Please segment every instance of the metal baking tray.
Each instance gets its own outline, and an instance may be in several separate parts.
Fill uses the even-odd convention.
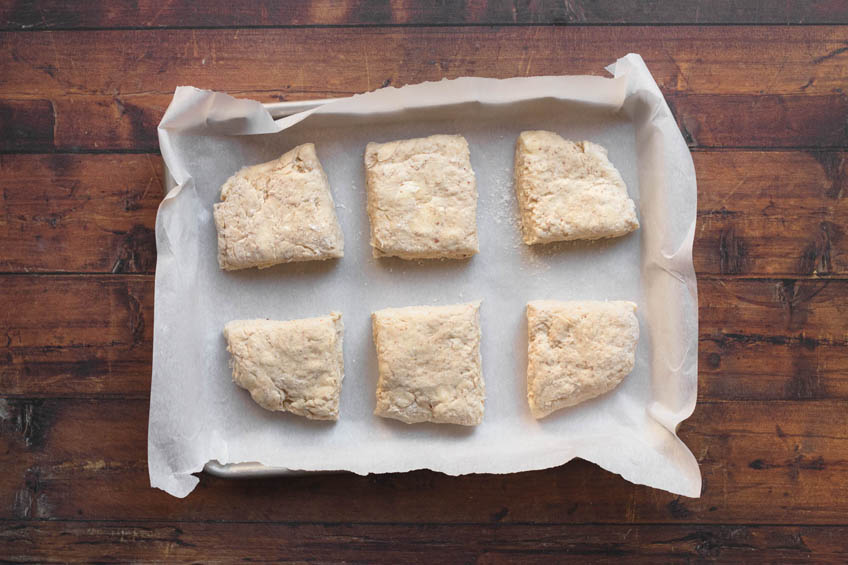
[[[256,478],[294,476],[304,476],[316,473],[321,474],[334,473],[339,471],[326,470],[318,471],[306,471],[296,468],[292,469],[282,466],[269,466],[256,462],[247,462],[228,464],[223,464],[216,460],[212,460],[205,463],[203,470],[210,475],[229,479],[244,478]],[[277,119],[311,110],[329,103],[340,101],[345,99],[331,99],[289,102],[267,104],[263,105],[273,118]],[[166,189],[171,190],[175,183],[172,178],[170,172],[165,169]]]

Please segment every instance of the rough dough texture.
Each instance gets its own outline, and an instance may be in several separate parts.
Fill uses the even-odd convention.
[[[337,420],[339,413],[339,398],[344,375],[342,345],[343,324],[340,313],[334,312],[327,316],[287,321],[257,320],[240,320],[228,322],[223,331],[228,344],[234,383],[249,391],[253,400],[267,410],[284,411],[318,420]]]
[[[573,142],[547,131],[525,131],[519,135],[516,147],[514,170],[516,191],[521,215],[524,243],[531,244],[583,239],[589,240],[621,236],[639,228],[633,200],[629,198],[626,186],[620,174],[610,162],[605,147],[586,141]]]
[[[478,252],[476,217],[477,194],[475,177],[471,167],[469,147],[464,137],[456,135],[435,135],[425,138],[403,140],[386,143],[368,143],[365,153],[365,162],[367,186],[367,207],[371,225],[371,242],[374,257],[395,256],[406,259],[445,258],[466,258]]]
[[[410,423],[429,422],[474,425],[481,423],[483,417],[485,393],[481,369],[479,310],[480,302],[438,307],[424,306],[383,309],[372,314],[374,340],[377,351],[379,374],[375,415]]]
[[[635,315],[636,304],[625,301],[574,301],[570,302],[548,301],[535,301],[527,303],[527,314],[529,343],[528,350],[527,395],[532,414],[536,418],[542,418],[561,408],[574,405],[612,390],[632,371],[635,361],[635,352],[639,334],[638,322]]]
[[[343,256],[343,235],[336,215],[327,177],[318,158],[313,144],[309,143],[294,148],[274,161],[243,168],[224,183],[221,190],[221,202],[214,205],[214,216],[218,234],[218,259],[221,269],[232,270],[253,267],[265,268],[280,263],[338,258]]]

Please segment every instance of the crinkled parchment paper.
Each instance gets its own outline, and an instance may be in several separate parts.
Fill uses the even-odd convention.
[[[694,409],[697,389],[697,296],[691,253],[696,213],[696,183],[691,155],[656,84],[639,55],[627,55],[608,68],[615,78],[575,76],[496,79],[466,78],[373,91],[275,121],[261,103],[188,87],[179,87],[158,129],[162,155],[177,185],[164,199],[157,215],[154,348],[148,446],[151,485],[183,498],[198,484],[197,474],[210,459],[230,463],[251,461],[298,470],[346,470],[362,474],[428,468],[450,474],[514,472],[556,466],[579,456],[629,480],[688,496],[699,496],[701,479],[695,458],[674,433]],[[467,261],[407,261],[371,258],[362,156],[366,143],[433,134],[458,132],[468,139],[479,191],[478,219],[481,253]],[[433,425],[407,425],[373,416],[376,363],[370,328],[370,312],[389,306],[456,303],[482,299],[482,352],[487,397],[484,423],[474,429]],[[224,272],[218,269],[212,208],[222,183],[242,166],[266,161],[303,142],[314,142],[331,184],[345,238],[345,257],[338,261],[290,264],[263,270]],[[587,139],[604,145],[626,181],[638,208],[642,229],[626,237],[601,242],[558,244],[531,248],[521,244],[512,178],[515,137],[524,129],[550,129],[570,139]],[[525,303],[530,299],[627,299],[637,302],[641,333],[635,369],[614,392],[538,421],[531,417],[525,395],[526,339]],[[250,318],[291,319],[325,314],[333,310],[343,311],[345,372],[339,422],[322,423],[261,409],[231,379],[222,328],[228,320]]]

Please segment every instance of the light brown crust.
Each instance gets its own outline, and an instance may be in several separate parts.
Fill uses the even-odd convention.
[[[427,422],[478,425],[483,419],[485,392],[481,369],[479,311],[479,302],[439,307],[424,306],[379,310],[372,315],[374,339],[378,356],[379,379],[376,394],[376,415],[409,423]]]
[[[337,420],[339,415],[339,402],[344,370],[342,343],[343,329],[341,314],[334,312],[327,316],[287,321],[257,320],[238,320],[229,322],[224,329],[233,372],[233,381],[239,386],[249,391],[254,401],[267,410],[288,412],[317,420]]]
[[[369,143],[364,154],[367,186],[367,206],[371,229],[371,242],[374,257],[395,256],[405,259],[466,258],[478,252],[476,217],[477,191],[475,178],[470,162],[470,154],[467,142],[463,137],[452,135],[435,135],[430,137],[381,143]]]
[[[534,301],[527,304],[528,344],[527,394],[530,409],[535,418],[542,418],[559,409],[577,404],[605,393],[615,388],[633,370],[639,331],[635,303],[623,301],[574,301],[570,302],[550,301]]]
[[[519,135],[516,146],[514,169],[515,186],[521,217],[523,241],[532,244],[571,240],[589,240],[621,236],[639,228],[634,202],[629,198],[623,178],[609,160],[606,149],[601,146],[587,141],[575,142],[566,140],[551,131],[525,131]]]
[[[214,216],[218,234],[218,254],[219,266],[226,271],[254,267],[263,268],[281,263],[338,258],[343,256],[343,236],[336,215],[327,177],[318,158],[313,144],[309,143],[296,147],[279,158],[270,162],[243,168],[224,183],[221,190],[221,202],[214,205]]]

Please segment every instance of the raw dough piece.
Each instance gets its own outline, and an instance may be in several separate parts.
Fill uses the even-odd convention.
[[[371,242],[374,257],[395,256],[405,259],[446,258],[466,258],[478,252],[476,217],[477,194],[475,177],[470,162],[469,147],[464,137],[456,135],[434,135],[429,137],[381,143],[368,143],[365,153],[365,162],[367,186],[367,207],[371,225]]]
[[[636,304],[626,301],[574,301],[570,302],[550,301],[532,301],[527,304],[528,336],[527,396],[534,418],[542,418],[561,408],[574,405],[614,389],[633,370],[639,327],[635,314]]]
[[[221,202],[214,205],[214,216],[218,234],[218,259],[221,269],[232,270],[254,267],[264,268],[281,263],[338,258],[343,256],[343,236],[335,211],[328,180],[311,142],[296,147],[275,160],[266,163],[243,168],[224,183],[221,189]]]
[[[383,309],[372,314],[374,340],[377,351],[379,376],[375,414],[409,423],[428,422],[474,425],[481,423],[483,417],[485,393],[481,370],[479,311],[480,302],[439,307],[425,306]]]
[[[339,400],[344,371],[342,344],[343,325],[340,312],[333,312],[327,316],[287,321],[257,320],[238,320],[227,323],[224,332],[231,358],[234,383],[249,391],[253,400],[267,410],[284,411],[318,420],[338,420]]]
[[[524,131],[519,135],[516,147],[514,168],[515,184],[522,222],[524,243],[531,244],[583,239],[590,240],[621,236],[639,228],[633,200],[629,198],[626,186],[620,174],[610,162],[605,147],[586,141],[573,142],[547,131]]]

